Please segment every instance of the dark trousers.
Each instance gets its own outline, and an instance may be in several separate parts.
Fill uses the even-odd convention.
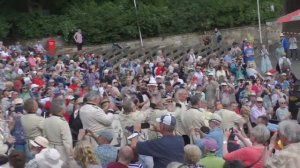
[[[77,51],[78,51],[82,50],[83,43],[76,43],[77,47]]]
[[[298,59],[297,56],[298,52],[297,54],[297,49],[290,49],[290,58],[293,58]]]

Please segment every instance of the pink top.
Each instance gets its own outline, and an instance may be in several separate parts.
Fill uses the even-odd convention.
[[[74,36],[74,38],[77,44],[78,43],[82,43],[83,42],[83,38],[81,33],[77,32],[76,32]]]
[[[257,162],[256,164],[251,167],[254,168],[262,168],[263,166],[263,159],[262,155],[264,154],[264,148],[262,147],[245,147],[227,154],[222,158],[227,161],[234,160],[238,160],[242,161],[245,165],[246,167],[251,165],[256,162]]]

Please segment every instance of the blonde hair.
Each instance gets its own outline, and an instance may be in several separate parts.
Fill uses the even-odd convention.
[[[75,147],[74,152],[74,159],[79,163],[80,163],[83,168],[89,168],[91,164],[99,164],[99,161],[98,161],[90,143],[86,141],[78,141],[78,142]]]
[[[184,156],[185,162],[187,162],[189,164],[194,164],[198,162],[199,162],[199,161],[201,157],[201,152],[198,146],[189,144],[190,145],[186,145],[184,148]]]

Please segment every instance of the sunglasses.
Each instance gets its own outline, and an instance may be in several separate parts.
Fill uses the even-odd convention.
[[[264,103],[260,101],[259,101],[256,103]]]

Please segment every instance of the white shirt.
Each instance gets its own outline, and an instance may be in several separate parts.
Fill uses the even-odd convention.
[[[289,49],[297,49],[298,48],[297,43],[297,39],[295,37],[291,37],[289,40]]]
[[[20,56],[15,60],[18,62],[27,62],[25,57],[24,56]]]
[[[42,52],[46,51],[45,50],[42,44],[36,44],[35,46],[37,49],[37,51]]]
[[[252,123],[256,123],[257,118],[260,116],[266,115],[266,111],[264,107],[260,108],[258,108],[255,104],[251,109],[250,115],[250,119]]]
[[[289,58],[285,57],[281,57],[279,60],[279,65],[282,65],[285,58],[286,59],[287,59],[288,64],[291,66],[291,62]]]
[[[74,38],[77,44],[78,43],[82,43],[83,42],[83,38],[81,33],[80,32],[76,32],[74,36]]]

